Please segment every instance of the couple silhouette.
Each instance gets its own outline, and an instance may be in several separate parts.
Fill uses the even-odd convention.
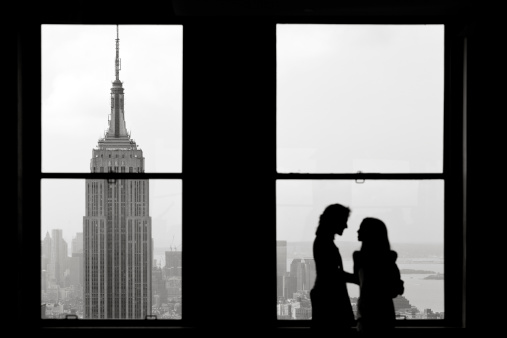
[[[391,250],[385,224],[380,219],[368,217],[362,220],[358,232],[358,240],[362,243],[360,251],[353,252],[354,269],[352,274],[343,270],[342,258],[338,248],[334,242],[335,235],[341,236],[346,228],[351,209],[340,204],[333,204],[326,207],[320,217],[313,246],[313,252],[316,268],[316,277],[314,286],[310,293],[312,308],[312,330],[323,335],[336,334],[340,336],[345,336],[351,333],[351,329],[356,323],[347,288],[346,283],[351,283],[359,285],[360,291],[357,307],[357,331],[363,335],[389,334],[394,329],[395,319],[395,311],[392,299],[399,295],[403,294],[404,289],[399,270],[396,263],[397,253]]]

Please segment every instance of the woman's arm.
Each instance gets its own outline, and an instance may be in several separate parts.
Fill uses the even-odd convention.
[[[359,280],[358,271],[360,263],[359,260],[359,253],[360,252],[356,251],[353,254],[353,260],[354,264],[353,269],[353,273],[350,273],[343,271],[344,275],[344,278],[347,283],[351,283],[359,285],[360,284]]]

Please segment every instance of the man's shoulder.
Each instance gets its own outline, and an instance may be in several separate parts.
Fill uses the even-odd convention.
[[[322,238],[316,237],[313,243],[313,250],[316,251],[338,251],[338,247],[334,244],[334,242],[329,240],[325,238]]]

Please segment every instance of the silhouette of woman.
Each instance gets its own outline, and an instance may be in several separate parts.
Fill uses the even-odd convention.
[[[326,207],[320,217],[313,246],[313,252],[316,269],[316,277],[313,289],[310,292],[310,296],[312,308],[312,329],[319,333],[337,333],[342,336],[346,335],[354,324],[355,320],[346,284],[347,282],[358,283],[356,276],[343,270],[342,259],[338,248],[334,243],[334,238],[336,234],[341,236],[343,232],[347,227],[347,223],[350,213],[350,208],[338,204],[333,204]]]
[[[403,284],[398,267],[396,263],[397,253],[391,250],[386,226],[381,220],[374,218],[365,218],[360,225],[358,232],[358,240],[362,242],[361,249],[353,253],[354,267],[354,273],[359,279],[360,295],[358,300],[357,327],[358,332],[364,335],[375,335],[392,333],[395,323],[395,311],[392,299],[404,291]]]

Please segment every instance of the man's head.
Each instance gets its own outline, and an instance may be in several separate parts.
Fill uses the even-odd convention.
[[[332,204],[327,206],[321,215],[319,221],[319,223],[316,234],[319,235],[336,235],[334,234],[342,235],[345,228],[347,228],[347,223],[350,213],[350,209],[340,204]]]

